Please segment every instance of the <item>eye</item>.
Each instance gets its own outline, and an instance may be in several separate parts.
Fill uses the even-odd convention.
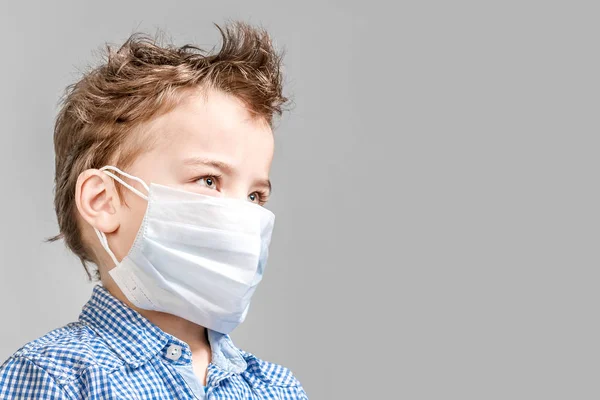
[[[249,201],[260,205],[264,205],[267,201],[268,200],[268,196],[264,193],[258,192],[252,192],[248,197]]]
[[[216,187],[218,179],[216,176],[207,176],[197,179],[196,181],[199,185],[204,186],[210,189],[214,189],[218,188]]]

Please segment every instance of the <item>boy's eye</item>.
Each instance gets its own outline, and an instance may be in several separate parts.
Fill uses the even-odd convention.
[[[197,183],[210,189],[216,189],[216,183],[217,179],[215,177],[211,176],[206,176],[208,177],[203,177],[195,181],[197,182]]]
[[[252,192],[248,197],[251,203],[252,202],[260,205],[264,205],[265,202],[266,204],[267,199],[267,195],[259,192]]]

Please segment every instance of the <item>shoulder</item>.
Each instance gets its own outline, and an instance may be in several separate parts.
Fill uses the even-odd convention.
[[[5,374],[13,374],[12,379],[19,379],[18,369],[24,366],[35,367],[60,384],[66,384],[76,379],[89,367],[98,367],[104,370],[112,370],[122,366],[123,362],[92,329],[85,324],[76,322],[54,330],[39,338],[26,344],[14,353],[0,368],[0,386],[4,385]]]
[[[246,373],[252,375],[253,378],[260,380],[263,385],[282,388],[286,388],[295,392],[298,399],[307,399],[306,395],[302,386],[291,370],[281,365],[260,359],[251,353],[241,350],[240,351],[247,364],[247,368]]]
[[[14,356],[6,361],[0,368],[0,399],[41,399],[66,400],[70,398],[65,390],[47,373],[33,362],[25,358]]]

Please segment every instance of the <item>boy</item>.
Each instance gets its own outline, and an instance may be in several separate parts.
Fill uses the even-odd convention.
[[[306,393],[288,369],[261,360],[235,347],[228,335],[246,316],[251,297],[263,274],[275,216],[263,207],[270,193],[269,172],[274,150],[272,121],[287,100],[282,94],[281,59],[272,46],[267,32],[237,22],[220,30],[224,44],[217,54],[208,54],[193,46],[163,47],[145,36],[133,35],[117,52],[110,50],[105,64],[87,74],[68,90],[55,126],[56,179],[55,204],[61,237],[87,268],[91,262],[97,266],[94,275],[101,281],[82,311],[79,321],[53,331],[21,348],[0,367],[0,399],[307,399]]]

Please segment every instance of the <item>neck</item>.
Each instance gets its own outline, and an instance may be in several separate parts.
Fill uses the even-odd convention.
[[[197,351],[206,349],[210,347],[207,337],[206,328],[174,315],[160,312],[146,310],[136,309],[140,314],[159,327],[163,331],[172,335],[188,344],[192,353]]]
[[[115,281],[107,282],[103,281],[103,285],[112,295],[131,308],[156,325],[163,331],[188,344],[192,353],[199,352],[206,352],[210,355],[210,345],[207,338],[206,328],[177,316],[157,311],[141,309],[132,304],[114,282]]]

